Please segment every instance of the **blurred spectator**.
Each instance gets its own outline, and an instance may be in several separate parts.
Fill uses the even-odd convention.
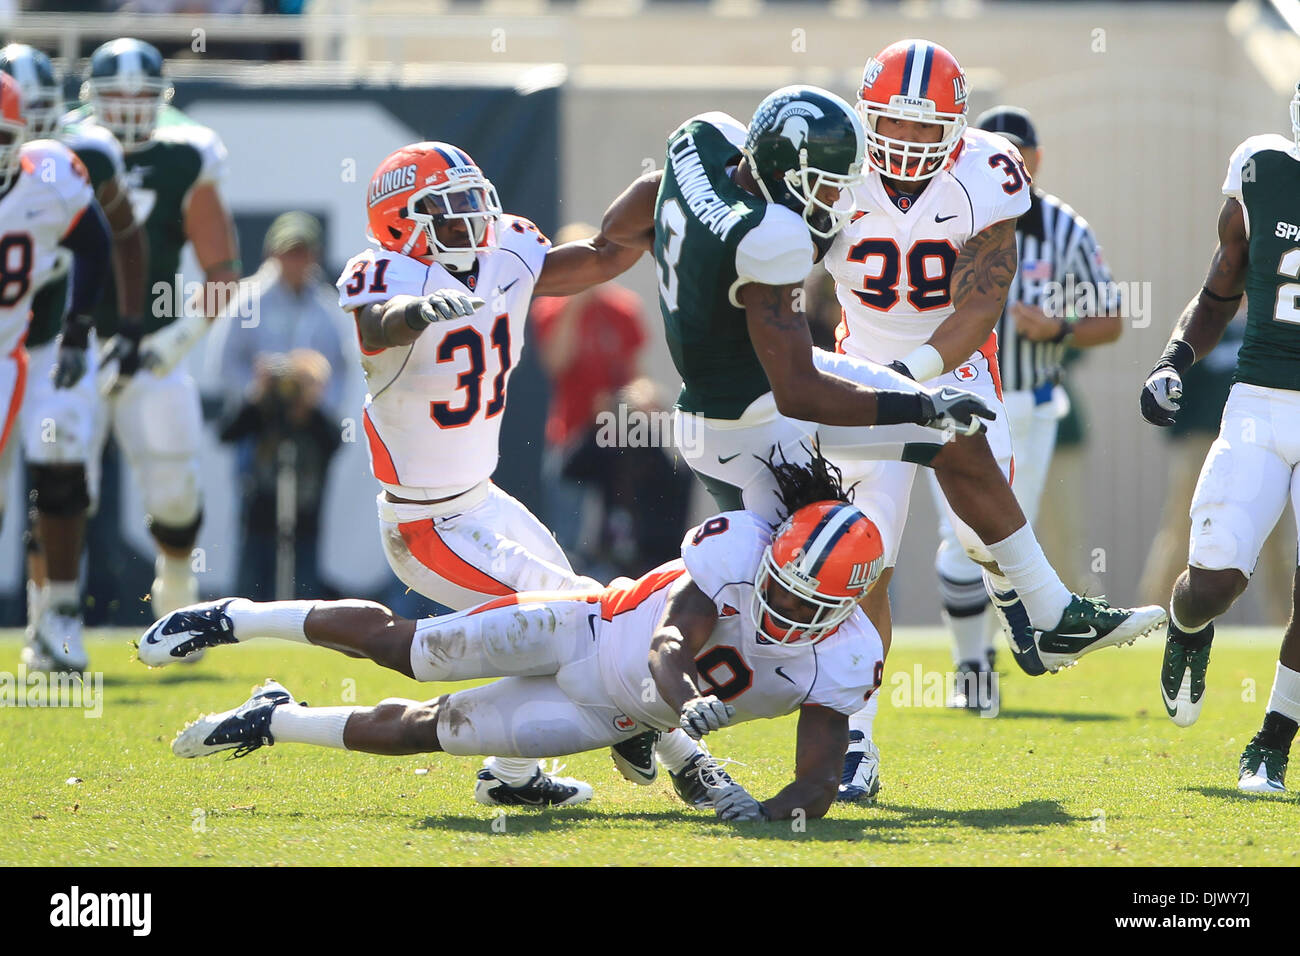
[[[634,293],[608,282],[569,298],[542,298],[533,303],[532,320],[540,361],[551,383],[552,391],[546,428],[546,449],[543,460],[543,519],[566,552],[577,551],[586,497],[581,481],[565,477],[565,461],[594,434],[596,412],[612,407],[614,395],[634,377],[646,338],[641,301]],[[561,229],[556,235],[556,244],[588,238],[597,231],[590,225],[576,222]]]
[[[237,594],[260,600],[325,597],[318,573],[319,518],[328,463],[342,441],[337,423],[322,412],[321,403],[331,371],[329,363],[318,351],[296,348],[286,355],[262,354],[256,358],[253,382],[244,400],[231,411],[218,432],[222,441],[247,443],[249,451],[238,474],[243,508]]]
[[[1166,607],[1176,578],[1187,565],[1190,534],[1190,505],[1204,460],[1218,434],[1223,411],[1235,374],[1237,354],[1245,332],[1245,300],[1240,311],[1226,329],[1218,346],[1183,375],[1184,389],[1181,410],[1173,426],[1162,430],[1167,436],[1164,458],[1167,464],[1164,506],[1159,530],[1153,540],[1140,581],[1140,600]],[[1252,580],[1262,606],[1264,623],[1277,625],[1286,623],[1290,612],[1295,551],[1290,522],[1279,520],[1265,543]]]
[[[693,484],[692,473],[671,448],[671,416],[650,379],[641,376],[622,390],[565,461],[564,477],[596,490],[599,504],[594,532],[584,536],[584,544],[574,556],[574,565],[598,580],[608,581],[617,576],[638,577],[647,570],[679,556],[682,537],[686,530],[690,495]]]

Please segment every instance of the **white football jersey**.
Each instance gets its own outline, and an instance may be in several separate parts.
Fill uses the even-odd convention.
[[[1031,184],[1016,147],[1000,135],[968,128],[959,144],[956,159],[930,181],[904,212],[891,200],[879,172],[873,171],[854,191],[858,211],[837,237],[823,261],[835,281],[837,297],[844,313],[837,335],[842,352],[884,364],[900,359],[927,342],[937,327],[954,311],[949,289],[953,264],[966,241],[992,224],[1023,215],[1030,207]]]
[[[363,418],[375,478],[397,496],[419,500],[443,498],[458,494],[491,477],[498,461],[498,441],[510,375],[521,357],[529,302],[551,242],[530,222],[519,217],[503,216],[496,225],[500,247],[478,256],[478,271],[468,288],[486,303],[470,318],[432,323],[412,345],[371,352],[362,347],[362,363],[368,387]],[[400,295],[422,296],[440,289],[467,287],[441,266],[374,247],[351,259],[338,281],[341,308],[348,311]]]
[[[51,140],[36,140],[23,144],[20,150],[20,172],[10,190],[0,200],[0,355],[9,355],[22,343],[28,328],[31,302],[36,290],[68,266],[72,254],[59,243],[72,230],[94,197],[83,163],[65,145]]]
[[[677,727],[678,717],[658,696],[648,665],[650,642],[664,612],[671,583],[687,572],[697,587],[712,599],[720,615],[712,633],[695,660],[702,693],[713,695],[737,708],[732,723],[789,714],[803,705],[820,705],[850,716],[859,710],[881,681],[884,655],[880,636],[860,608],[832,634],[817,643],[782,645],[760,636],[753,612],[754,578],[773,529],[750,511],[722,513],[686,533],[680,561],[670,562],[623,589],[611,588],[602,599],[602,621],[598,649],[601,671],[606,688],[625,714],[659,729]]]

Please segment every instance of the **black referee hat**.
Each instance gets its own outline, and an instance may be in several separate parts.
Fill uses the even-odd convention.
[[[1027,111],[1017,107],[1002,105],[987,110],[978,117],[975,124],[978,128],[1000,134],[1017,146],[1035,149],[1038,145],[1036,130]]]

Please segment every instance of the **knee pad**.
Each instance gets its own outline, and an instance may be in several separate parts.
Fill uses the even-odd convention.
[[[189,549],[193,547],[197,537],[197,533],[202,521],[201,509],[191,522],[179,525],[165,524],[152,514],[146,517],[146,525],[151,536],[162,545],[179,549]]]
[[[34,507],[37,514],[55,517],[71,517],[86,513],[90,502],[85,468],[78,464],[55,465],[33,464],[29,469]]]
[[[945,611],[953,618],[970,617],[982,613],[988,602],[988,596],[983,580],[982,570],[955,541],[946,539],[941,541],[936,557],[935,565],[938,576],[940,594]]]

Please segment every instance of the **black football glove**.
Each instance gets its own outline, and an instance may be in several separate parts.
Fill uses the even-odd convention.
[[[55,366],[51,373],[56,388],[63,389],[71,388],[85,375],[87,368],[86,350],[89,342],[89,333],[93,323],[91,315],[68,315],[64,323]]]
[[[1172,366],[1161,365],[1153,369],[1144,384],[1140,397],[1140,407],[1143,418],[1149,423],[1162,427],[1174,425],[1183,394],[1183,385],[1180,374]]]

